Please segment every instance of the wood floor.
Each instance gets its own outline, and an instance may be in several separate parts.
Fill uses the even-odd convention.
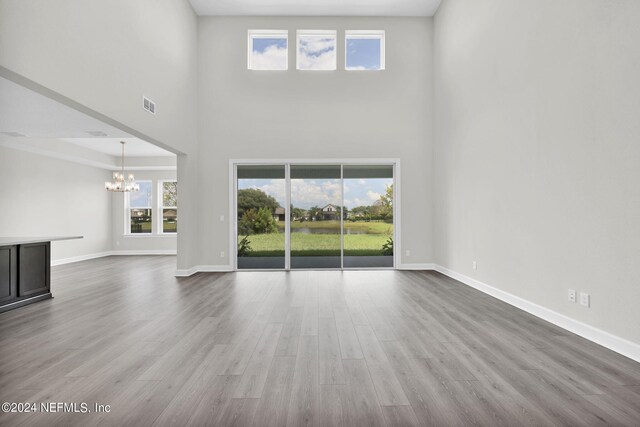
[[[214,425],[299,426],[508,425],[640,425],[640,365],[434,272],[257,272],[202,274],[182,279],[174,279],[175,257],[111,257],[52,268],[52,299],[0,315],[0,402],[61,402],[111,405],[111,413],[42,413],[0,414],[0,425],[16,425],[112,425],[151,426]]]

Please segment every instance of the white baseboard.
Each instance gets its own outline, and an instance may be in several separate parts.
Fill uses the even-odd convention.
[[[175,277],[188,277],[196,273],[201,272],[229,272],[233,271],[232,265],[198,265],[187,269],[179,269],[175,271]]]
[[[491,286],[477,280],[438,265],[434,269],[441,273],[467,285],[540,318],[627,357],[633,360],[640,362],[640,344],[632,342],[559,313],[514,295]]]
[[[401,264],[396,268],[399,270],[434,270],[436,269],[436,265],[432,263],[414,263],[410,264]]]
[[[110,256],[133,255],[176,255],[176,250],[123,250],[121,251],[108,251],[90,254],[83,255],[61,259],[51,260],[51,266],[57,266],[93,259]]]
[[[102,252],[90,254],[83,255],[55,260],[51,260],[51,266],[57,266],[93,259],[109,256],[111,255],[111,251],[105,251],[107,252]]]

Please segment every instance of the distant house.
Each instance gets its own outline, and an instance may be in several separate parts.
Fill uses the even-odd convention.
[[[321,209],[322,213],[322,219],[325,220],[339,220],[340,218],[340,208],[332,204],[328,204]],[[345,218],[346,220],[346,215]]]
[[[177,209],[164,209],[163,212],[163,218],[168,221],[175,221],[177,218]]]
[[[273,217],[275,221],[285,221],[285,209],[281,207],[277,207],[279,208],[276,208],[273,214]]]

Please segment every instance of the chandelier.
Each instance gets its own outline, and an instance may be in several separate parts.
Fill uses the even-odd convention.
[[[105,182],[105,188],[107,191],[118,192],[130,192],[139,191],[139,185],[135,181],[134,174],[129,174],[126,181],[125,179],[124,166],[124,147],[125,141],[120,141],[122,146],[121,157],[121,171],[113,173],[113,182]]]

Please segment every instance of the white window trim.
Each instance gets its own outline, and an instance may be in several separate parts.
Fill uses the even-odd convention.
[[[345,51],[344,61],[346,71],[380,71],[385,70],[385,30],[346,30],[345,33],[344,43]],[[373,70],[363,70],[355,68],[349,68],[347,65],[347,57],[348,53],[347,44],[349,39],[380,39],[380,68]]]
[[[165,235],[172,236],[177,235],[178,232],[164,232],[163,211],[165,209],[176,209],[176,213],[178,210],[178,206],[164,206],[163,202],[164,198],[163,196],[164,184],[166,182],[176,182],[177,184],[177,179],[165,179],[161,180],[158,180],[157,183],[158,190],[157,195],[158,203],[157,201],[158,209],[158,223],[157,221],[158,227],[158,235]]]
[[[297,30],[296,35],[296,69],[302,71],[333,71],[337,70],[338,43],[337,30]],[[333,68],[327,69],[300,69],[300,57],[299,53],[300,49],[300,41],[301,37],[309,37],[307,36],[323,37],[328,38],[333,37],[335,41],[335,52],[334,59]]]
[[[289,67],[289,45],[288,30],[248,30],[248,35],[247,60],[247,64],[248,70],[257,71],[287,71]],[[287,64],[286,68],[282,69],[264,70],[266,69],[257,69],[253,68],[252,64],[253,42],[253,38],[284,38],[287,42]]]
[[[152,187],[151,206],[145,207],[131,207],[130,202],[130,192],[125,193],[125,229],[124,236],[135,236],[146,237],[154,235],[154,230],[155,224],[153,210],[153,192],[154,180],[145,179],[143,180],[136,180],[136,182],[150,182]],[[152,221],[150,233],[131,233],[131,209],[151,209],[151,221]]]

